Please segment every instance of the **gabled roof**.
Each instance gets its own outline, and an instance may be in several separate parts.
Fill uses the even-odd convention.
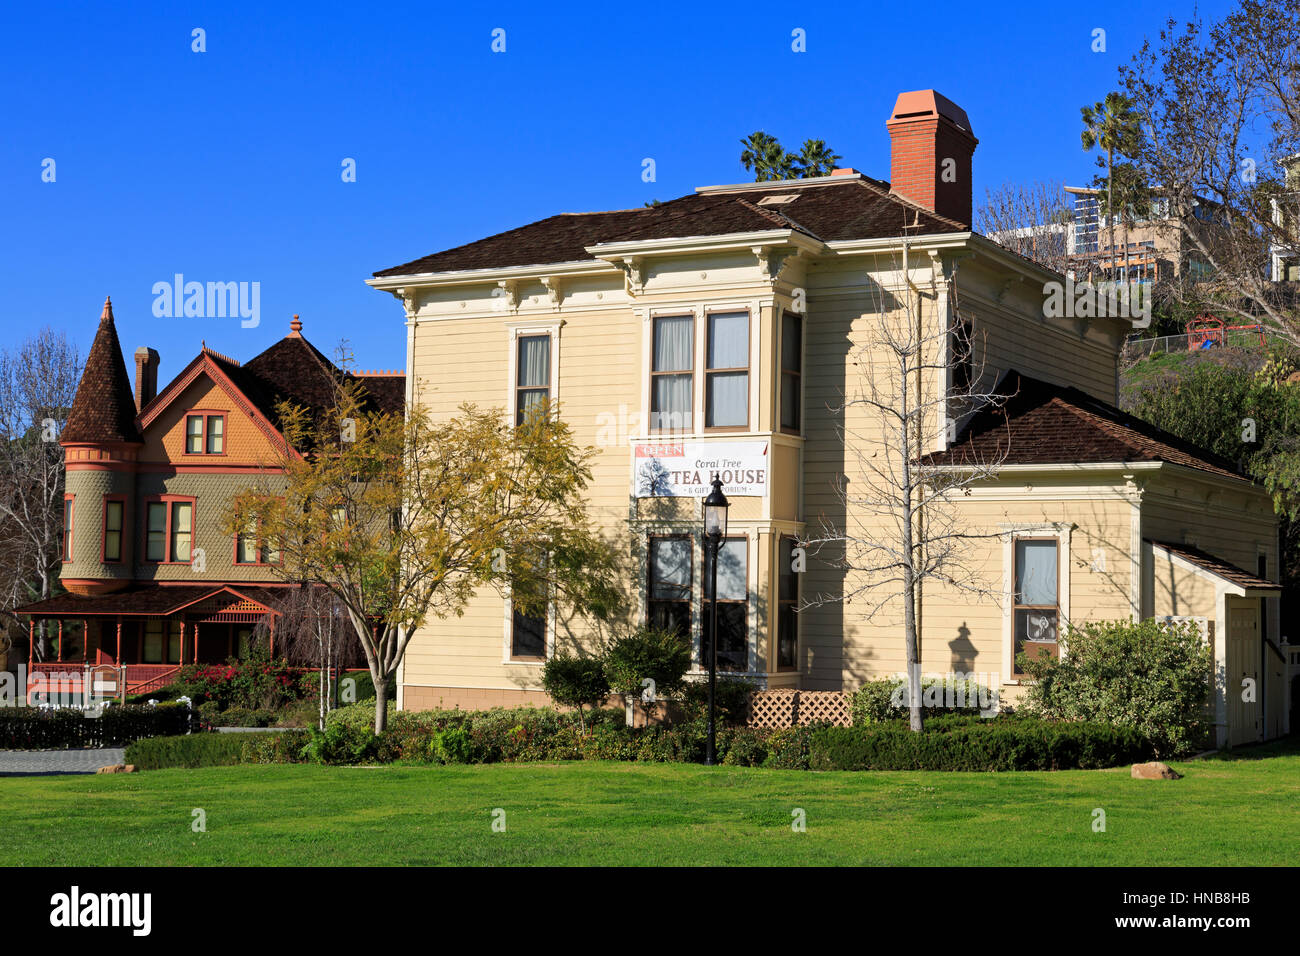
[[[561,214],[374,273],[376,277],[410,275],[586,261],[596,262],[587,247],[608,243],[709,236],[789,228],[823,242],[970,231],[970,226],[943,217],[888,191],[889,184],[856,174],[719,188],[713,187],[648,208],[602,212]],[[759,205],[777,195],[794,195],[794,200],[774,205]]]
[[[1247,590],[1279,590],[1280,585],[1262,578],[1190,545],[1172,543],[1148,539],[1150,543],[1172,555],[1176,556],[1206,572],[1222,578],[1232,584]]]
[[[126,369],[114,323],[111,300],[106,297],[101,317],[66,424],[60,436],[60,443],[105,442],[121,442],[140,443],[142,439],[135,422],[136,411],[132,387]]]
[[[36,615],[168,615],[225,591],[239,598],[247,598],[272,610],[275,599],[285,588],[225,583],[174,585],[148,583],[105,594],[89,596],[65,593],[15,609],[16,613]]]
[[[289,334],[244,364],[205,347],[196,358],[141,411],[140,422],[146,426],[200,375],[205,373],[227,392],[234,391],[270,438],[279,435],[279,402],[288,401],[314,412],[332,404],[334,383],[345,378],[361,383],[365,390],[365,405],[368,410],[401,415],[404,409],[405,375],[379,373],[345,374],[301,335],[302,324],[295,315]]]
[[[1232,463],[1099,400],[1080,390],[1038,380],[1011,370],[1002,377],[995,390],[1006,398],[1004,405],[975,413],[948,449],[925,457],[926,464],[957,465],[1000,461],[1006,464],[1044,464],[1164,462],[1250,483]]]

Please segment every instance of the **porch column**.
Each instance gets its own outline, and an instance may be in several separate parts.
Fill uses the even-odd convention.
[[[88,623],[88,619],[82,619],[83,629],[83,641],[82,643],[83,657],[82,663],[85,664],[88,660],[88,640],[89,634]]]
[[[193,648],[192,663],[198,663],[198,655],[199,637],[198,624],[196,623],[193,629],[194,633],[193,640]]]
[[[123,651],[122,644],[122,618],[119,614],[116,619],[116,634],[114,659],[117,664],[122,664]]]
[[[180,622],[179,658],[179,662],[182,667],[185,663],[184,658],[186,623],[183,617]]]
[[[30,673],[34,657],[34,617],[29,620],[29,644],[28,667],[28,673]]]
[[[63,619],[59,617],[58,622],[57,647],[57,661],[61,663],[63,660]]]

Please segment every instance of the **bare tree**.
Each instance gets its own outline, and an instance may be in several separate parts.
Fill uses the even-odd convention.
[[[277,643],[289,664],[317,668],[319,678],[319,728],[324,731],[326,715],[333,707],[336,673],[341,668],[355,666],[365,660],[343,604],[328,589],[311,585],[299,585],[284,589],[272,603],[272,609],[278,614],[275,619]],[[265,619],[258,626],[258,639],[265,639],[269,634],[270,621]]]
[[[4,530],[0,546],[0,614],[17,625],[14,608],[31,600],[49,598],[59,573],[63,519],[64,468],[62,450],[57,440],[69,413],[83,368],[78,350],[61,332],[45,327],[14,350],[0,350],[0,529]],[[48,650],[42,623],[32,654],[42,660]]]
[[[803,543],[815,554],[827,548],[831,562],[847,573],[841,593],[815,595],[807,604],[841,602],[867,608],[863,620],[902,609],[911,729],[922,730],[920,613],[925,582],[932,581],[985,596],[993,592],[967,558],[976,540],[1000,537],[1001,532],[984,533],[968,525],[957,502],[971,486],[995,475],[1007,448],[989,460],[964,460],[958,465],[940,463],[928,455],[941,428],[954,437],[962,420],[976,411],[1000,407],[1009,396],[996,393],[983,368],[980,350],[956,303],[955,268],[949,277],[946,310],[935,292],[930,310],[921,310],[922,292],[914,288],[905,246],[896,293],[877,286],[875,312],[865,336],[854,345],[850,360],[859,371],[858,384],[836,409],[838,434],[857,474],[842,476],[836,488],[845,517],[843,527],[823,517],[819,532]],[[931,385],[938,372],[952,384],[946,393],[937,393]],[[872,601],[854,601],[869,594]]]
[[[995,189],[986,189],[985,196],[976,211],[975,229],[999,244],[1056,272],[1064,273],[1070,266],[1069,231],[1071,212],[1069,196],[1065,191],[1063,183],[1055,181],[1036,181],[1028,183],[1005,183]]]
[[[1186,241],[1188,257],[1199,260],[1173,291],[1181,301],[1206,305],[1226,315],[1261,323],[1294,344],[1300,344],[1300,303],[1293,287],[1271,281],[1271,254],[1295,256],[1300,252],[1300,200],[1286,173],[1300,151],[1300,8],[1294,0],[1244,0],[1231,15],[1207,28],[1199,21],[1180,25],[1171,19],[1153,44],[1149,39],[1120,76],[1141,118],[1146,141],[1136,158],[1146,181],[1170,204],[1169,212]]]

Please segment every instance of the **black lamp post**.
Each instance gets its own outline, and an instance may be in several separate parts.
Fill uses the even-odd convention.
[[[703,502],[704,529],[704,545],[710,560],[710,595],[711,599],[710,618],[711,623],[708,659],[708,709],[705,765],[714,765],[716,756],[715,697],[718,634],[717,625],[717,565],[722,542],[726,535],[729,502],[723,493],[721,480],[715,475],[712,481],[712,490]]]

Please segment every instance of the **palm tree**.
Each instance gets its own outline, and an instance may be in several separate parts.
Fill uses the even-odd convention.
[[[1080,108],[1084,128],[1081,134],[1082,147],[1086,152],[1098,146],[1106,152],[1105,162],[1098,161],[1107,171],[1107,192],[1106,203],[1113,278],[1114,246],[1114,159],[1116,153],[1131,157],[1139,148],[1142,136],[1139,117],[1130,98],[1122,93],[1111,91],[1102,102]],[[1127,274],[1127,243],[1126,239],[1125,270]]]
[[[798,178],[805,178],[828,175],[836,168],[838,163],[842,157],[826,146],[825,141],[818,139],[808,139],[804,143],[800,153],[794,158],[794,162],[798,169]]]
[[[794,158],[787,154],[776,138],[762,131],[756,131],[741,141],[743,148],[740,159],[744,168],[755,172],[755,181],[759,182],[791,178],[793,173]]]

